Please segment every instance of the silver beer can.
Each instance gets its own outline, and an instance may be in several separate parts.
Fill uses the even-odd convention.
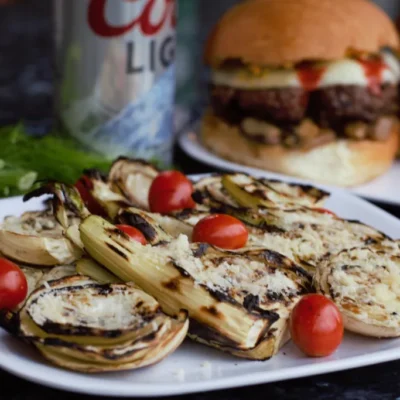
[[[164,164],[170,164],[172,156],[173,130],[173,117],[175,86],[176,0],[56,0],[55,5],[57,41],[57,63],[60,74],[59,93],[59,113],[63,125],[69,133],[89,148],[111,157],[124,155],[160,161]]]

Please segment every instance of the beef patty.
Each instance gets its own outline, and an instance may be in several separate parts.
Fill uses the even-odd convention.
[[[335,127],[354,121],[374,122],[382,115],[392,115],[397,113],[399,99],[397,86],[383,84],[380,93],[375,93],[364,87],[338,85],[309,92],[301,88],[288,88],[261,90],[244,90],[212,85],[211,90],[211,103],[215,113],[232,123],[239,123],[244,117],[251,117],[274,123],[281,126],[290,125],[297,123],[306,117],[310,117],[319,125],[325,127]]]

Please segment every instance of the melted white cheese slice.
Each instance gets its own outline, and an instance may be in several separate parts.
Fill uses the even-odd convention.
[[[245,89],[254,90],[278,88],[301,88],[302,84],[297,73],[294,69],[265,69],[259,74],[255,75],[243,70],[213,70],[211,78],[212,82],[217,85],[227,86],[239,89]],[[352,59],[343,59],[330,62],[321,63],[321,66],[326,68],[319,82],[317,88],[322,88],[337,85],[353,85],[365,87],[369,86],[369,82],[362,64],[356,60]],[[400,80],[400,65],[398,60],[391,54],[386,52],[381,54],[387,67],[382,71],[381,82],[389,84],[397,84]]]

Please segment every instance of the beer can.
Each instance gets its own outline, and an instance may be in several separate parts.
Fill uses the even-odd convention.
[[[170,164],[172,156],[173,132],[173,116],[175,84],[176,8],[175,0],[57,0],[55,4],[57,43],[57,63],[60,74],[58,107],[62,123],[69,133],[89,148],[113,158],[120,155],[130,156],[159,161],[164,164]]]

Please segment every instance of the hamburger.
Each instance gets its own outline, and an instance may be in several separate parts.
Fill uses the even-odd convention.
[[[205,60],[211,69],[210,106],[203,117],[201,131],[203,143],[212,151],[229,160],[250,166],[320,182],[342,186],[353,186],[373,179],[389,168],[395,157],[398,145],[398,86],[400,79],[400,66],[394,52],[400,45],[395,25],[381,9],[367,0],[249,0],[236,5],[225,14],[213,30],[206,45]]]

